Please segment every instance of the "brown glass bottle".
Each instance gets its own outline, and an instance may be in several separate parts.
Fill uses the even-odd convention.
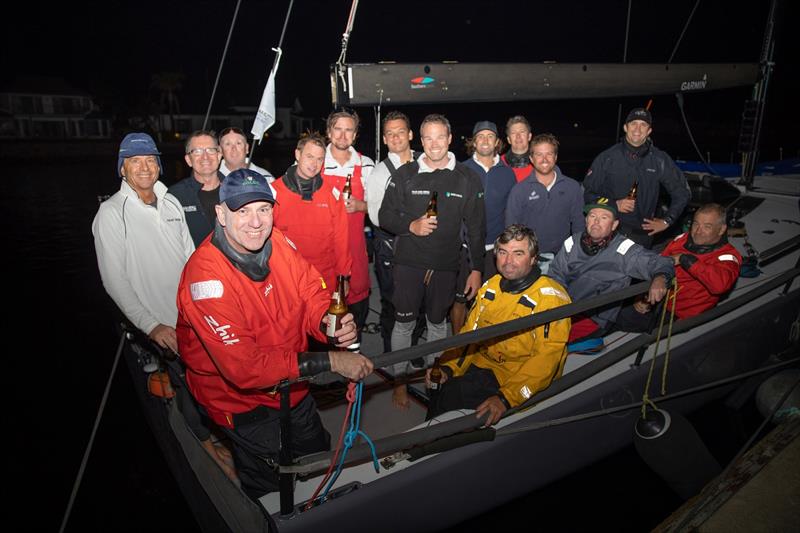
[[[433,364],[431,368],[430,377],[431,384],[430,388],[432,392],[439,390],[441,386],[442,372],[439,357],[434,359]]]
[[[437,206],[438,198],[438,191],[433,191],[428,205],[426,209],[426,217],[430,218],[434,216],[434,218],[438,216],[438,204]]]
[[[349,200],[352,196],[352,184],[351,186],[352,175],[348,174],[346,178],[345,184],[342,190],[342,196],[344,201]]]
[[[633,184],[627,195],[627,199],[634,200],[636,200],[637,196],[638,188],[638,181],[634,180]]]
[[[333,293],[327,314],[328,318],[326,333],[328,340],[331,344],[336,344],[337,340],[334,336],[335,331],[341,328],[341,319],[347,314],[348,310],[345,300],[345,275],[337,275],[337,286],[335,292]]]

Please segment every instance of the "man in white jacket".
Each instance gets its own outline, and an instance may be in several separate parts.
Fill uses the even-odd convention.
[[[144,133],[131,133],[124,138],[120,145],[117,170],[122,179],[119,191],[100,205],[92,226],[99,269],[105,289],[120,309],[133,324],[161,346],[177,352],[177,340],[174,328],[177,320],[176,294],[182,268],[194,250],[181,204],[158,179],[161,169],[160,153],[151,137]]]
[[[175,328],[177,321],[177,291],[182,269],[195,248],[181,204],[158,179],[163,170],[159,152],[152,138],[144,133],[130,133],[120,143],[117,167],[118,175],[122,178],[120,190],[100,205],[92,226],[99,269],[104,287],[115,303],[128,319],[156,343],[177,353],[178,347]],[[203,447],[232,481],[239,483],[229,451],[220,443],[216,445],[212,442],[210,430],[201,418],[193,400],[179,386],[177,392],[182,411],[191,429]]]

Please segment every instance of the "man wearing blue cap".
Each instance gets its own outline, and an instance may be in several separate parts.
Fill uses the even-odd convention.
[[[158,179],[162,169],[160,154],[152,138],[145,133],[130,133],[122,141],[118,152],[117,173],[122,178],[120,190],[100,205],[92,226],[99,269],[105,289],[128,319],[161,346],[177,352],[177,342],[174,328],[177,318],[175,299],[181,270],[194,249],[181,204]]]
[[[189,386],[196,399],[233,442],[236,464],[243,489],[253,500],[278,488],[277,475],[264,459],[277,459],[280,438],[279,415],[281,396],[276,387],[282,380],[292,380],[330,370],[352,380],[359,380],[371,374],[372,362],[362,355],[345,351],[307,352],[309,335],[326,344],[325,328],[330,297],[318,271],[305,260],[281,231],[273,227],[274,195],[265,177],[250,169],[239,169],[229,174],[220,187],[216,223],[210,239],[204,241],[186,264],[178,290],[178,340]],[[290,392],[292,453],[297,456],[329,449],[330,435],[323,427],[307,381],[293,383]],[[342,318],[342,325],[334,334],[340,347],[346,347],[357,338],[352,313]]]
[[[484,259],[482,281],[487,280],[497,273],[493,252],[495,238],[503,232],[506,206],[509,194],[517,182],[514,171],[500,160],[499,154],[502,150],[503,144],[499,138],[496,123],[486,120],[475,122],[471,136],[467,141],[466,151],[471,157],[464,161],[464,165],[472,170],[479,178],[483,187],[486,225],[486,233],[484,241]],[[462,243],[460,268],[458,276],[455,300],[450,312],[452,331],[459,332],[466,319],[467,304],[475,295],[466,296],[463,291],[470,271],[469,254],[466,243]]]
[[[178,313],[175,301],[182,268],[195,249],[181,204],[157,178],[162,170],[159,152],[152,138],[144,133],[130,133],[122,140],[118,154],[117,171],[122,180],[119,191],[101,204],[92,226],[99,269],[105,289],[125,316],[137,327],[163,348],[178,352],[178,345],[175,327]],[[210,430],[202,420],[192,399],[181,385],[178,374],[182,373],[175,362],[170,364],[170,373],[184,417],[203,447],[231,480],[237,481],[236,473],[230,462],[230,454],[221,443],[213,444]]]

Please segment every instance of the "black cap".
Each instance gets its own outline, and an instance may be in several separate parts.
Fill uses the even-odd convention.
[[[640,120],[645,121],[648,125],[652,126],[652,115],[647,109],[643,108],[635,108],[629,112],[625,121],[626,124],[632,121],[636,120]]]

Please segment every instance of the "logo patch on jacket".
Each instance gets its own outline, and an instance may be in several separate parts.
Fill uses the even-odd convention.
[[[219,280],[206,280],[208,281],[195,282],[190,285],[190,290],[192,301],[196,301],[215,298],[221,298],[224,293],[224,288],[222,282]]]
[[[218,335],[225,345],[230,345],[240,342],[236,335],[236,334],[228,331],[231,326],[229,324],[221,325],[210,315],[206,315],[204,318],[207,323],[215,334]]]

